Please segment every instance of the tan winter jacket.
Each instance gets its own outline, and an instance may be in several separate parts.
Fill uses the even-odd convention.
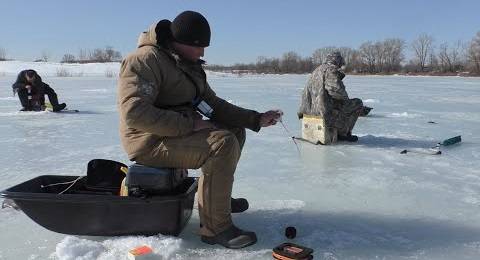
[[[259,123],[260,113],[235,106],[216,96],[215,92],[211,89],[207,82],[205,73],[200,63],[194,63],[186,61],[166,48],[157,45],[155,27],[154,23],[147,32],[143,32],[139,37],[137,50],[124,59],[120,70],[118,88],[118,105],[120,117],[120,135],[123,146],[131,160],[143,153],[147,153],[160,144],[164,138],[190,135],[193,131],[193,118],[198,117],[198,113],[192,103],[194,99],[200,97],[213,108],[212,120],[229,126],[249,128],[254,131],[260,131]]]

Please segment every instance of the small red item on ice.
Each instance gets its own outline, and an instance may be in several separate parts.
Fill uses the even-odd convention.
[[[148,256],[152,253],[152,249],[150,247],[146,246],[141,246],[130,250],[128,255],[129,259],[134,260],[142,259],[147,256]]]

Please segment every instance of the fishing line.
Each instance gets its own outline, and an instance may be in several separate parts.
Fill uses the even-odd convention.
[[[298,144],[295,140],[295,138],[287,128],[280,117],[279,121],[283,127],[289,137],[294,143],[299,154],[299,155],[301,154]]]

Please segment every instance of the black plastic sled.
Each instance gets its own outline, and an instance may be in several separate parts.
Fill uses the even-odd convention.
[[[159,196],[139,197],[120,196],[116,193],[106,190],[88,188],[87,176],[66,176],[44,175],[32,179],[3,191],[1,195],[6,198],[11,199],[20,207],[23,212],[38,224],[52,231],[65,234],[97,236],[142,235],[155,235],[160,233],[166,235],[179,235],[191,217],[195,194],[198,184],[197,178],[188,177],[177,187],[171,193]]]

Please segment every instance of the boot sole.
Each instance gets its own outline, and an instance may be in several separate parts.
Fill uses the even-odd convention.
[[[213,245],[218,244],[225,247],[225,248],[234,249],[239,249],[250,246],[256,243],[257,241],[258,240],[252,241],[251,242],[238,246],[230,246],[224,245],[215,241],[214,237],[211,237],[201,236],[201,241],[208,244]]]

